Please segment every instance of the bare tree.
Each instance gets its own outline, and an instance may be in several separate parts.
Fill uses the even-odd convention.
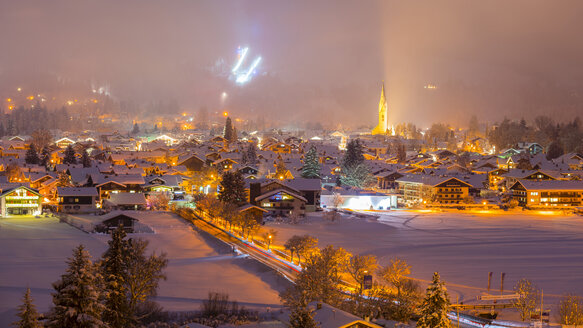
[[[396,257],[391,260],[390,264],[384,267],[379,268],[378,272],[381,278],[388,283],[394,286],[397,290],[397,295],[400,295],[403,285],[407,280],[407,275],[411,274],[410,267],[405,260]]]
[[[514,307],[519,311],[520,315],[522,321],[529,319],[537,307],[539,291],[536,287],[530,280],[523,278],[518,281],[513,290],[520,296],[514,301]]]
[[[345,201],[343,197],[338,193],[334,193],[332,199],[332,203],[335,209],[342,205]]]
[[[301,257],[307,258],[310,254],[314,253],[317,249],[317,247],[318,239],[313,237],[309,235],[304,235],[299,237],[297,248],[296,252],[298,256],[298,264],[301,264]]]
[[[377,261],[376,256],[372,255],[354,255],[350,257],[348,263],[347,270],[350,276],[353,278],[357,285],[357,294],[362,295],[363,290],[364,286],[363,283],[365,275],[372,274],[377,267]]]
[[[149,195],[148,200],[151,209],[158,210],[168,210],[169,203],[171,199],[170,197],[170,193],[166,192],[162,192],[160,191],[158,192],[154,192]]]
[[[40,129],[33,132],[31,136],[32,136],[32,142],[38,150],[50,145],[53,141],[53,137],[49,131],[44,129]]]
[[[583,324],[583,298],[577,295],[571,294],[567,294],[563,296],[559,302],[558,317],[560,323],[566,325],[579,325]]]

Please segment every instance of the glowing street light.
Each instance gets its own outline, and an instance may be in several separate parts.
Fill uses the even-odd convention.
[[[224,111],[223,114],[224,117],[226,117],[230,114],[226,111]]]

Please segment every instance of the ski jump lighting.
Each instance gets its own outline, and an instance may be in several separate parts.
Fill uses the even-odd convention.
[[[262,59],[261,56],[256,57],[249,68],[246,70],[241,68],[242,65],[250,48],[246,47],[239,50],[240,55],[235,65],[232,69],[232,73],[235,78],[235,82],[242,85],[250,81],[255,72],[255,71]]]

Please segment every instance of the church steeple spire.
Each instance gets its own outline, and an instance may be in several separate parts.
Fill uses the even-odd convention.
[[[382,134],[388,134],[388,107],[385,94],[384,82],[383,80],[381,88],[381,93],[379,103],[379,122],[377,126],[373,129],[372,133],[373,135]]]

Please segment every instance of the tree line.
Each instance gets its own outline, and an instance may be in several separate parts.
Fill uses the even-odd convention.
[[[71,127],[75,126],[73,119],[65,107],[51,111],[46,108],[39,105],[32,108],[19,107],[5,114],[0,114],[0,137],[7,136],[24,135],[28,135],[37,130],[49,130],[53,129],[66,130],[71,130]]]

